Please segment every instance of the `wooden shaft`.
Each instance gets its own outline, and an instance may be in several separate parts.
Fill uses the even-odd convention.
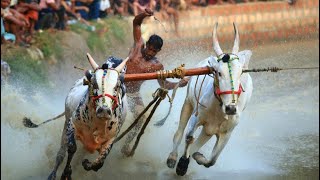
[[[134,81],[149,80],[154,79],[158,79],[158,75],[157,72],[153,72],[155,73],[148,73],[130,74],[125,74],[125,78],[124,81],[127,82]],[[187,69],[184,71],[186,71],[185,76],[202,75],[206,74],[210,74],[210,71],[209,67],[201,67],[197,68]]]

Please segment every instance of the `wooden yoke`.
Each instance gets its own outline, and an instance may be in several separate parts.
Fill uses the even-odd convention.
[[[173,70],[163,70],[152,73],[148,73],[130,74],[125,74],[124,80],[125,82],[136,81],[146,80],[159,79],[174,78],[178,78],[182,79],[185,76],[202,75],[211,73],[211,71],[209,67],[203,67],[188,69],[184,69],[184,65],[179,66],[181,67],[176,68]]]

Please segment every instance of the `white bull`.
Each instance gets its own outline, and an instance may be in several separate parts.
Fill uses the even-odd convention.
[[[219,45],[216,34],[217,22],[213,30],[213,47],[217,57],[211,56],[198,64],[199,67],[207,66],[212,67],[213,76],[203,75],[196,77],[192,77],[189,82],[186,98],[182,109],[178,128],[174,136],[173,143],[173,149],[167,160],[167,166],[174,169],[178,155],[178,147],[181,142],[184,131],[188,123],[185,141],[186,145],[184,153],[180,159],[176,169],[176,173],[181,176],[186,174],[189,162],[190,152],[194,152],[192,156],[198,164],[207,167],[214,166],[218,157],[227,143],[234,128],[238,124],[241,113],[245,108],[249,101],[253,90],[252,79],[248,73],[242,74],[243,69],[248,68],[249,61],[252,54],[250,50],[242,51],[238,53],[239,47],[239,34],[236,26],[234,23],[235,39],[232,53],[223,53]],[[217,139],[209,159],[197,151],[215,134]],[[194,143],[194,133],[199,126],[203,126],[199,136]]]
[[[71,161],[77,149],[76,140],[80,140],[86,150],[91,153],[98,151],[99,155],[93,163],[86,159],[81,162],[83,166],[87,171],[92,170],[97,171],[102,167],[105,159],[112,147],[114,140],[119,132],[122,125],[126,117],[127,101],[123,86],[125,85],[120,81],[124,74],[124,68],[128,58],[116,67],[115,68],[101,69],[95,62],[89,54],[87,54],[88,59],[95,72],[87,71],[84,77],[78,80],[69,92],[65,102],[65,112],[54,118],[41,123],[40,125],[65,115],[66,119],[61,140],[61,146],[57,154],[55,166],[48,179],[56,179],[56,173],[65,156],[66,152],[68,152],[68,156],[66,166],[60,179],[71,179]],[[38,127],[39,125],[33,124],[30,119],[24,117],[24,125],[27,127]]]

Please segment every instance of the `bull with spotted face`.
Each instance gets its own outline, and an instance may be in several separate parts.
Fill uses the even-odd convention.
[[[116,68],[101,69],[89,54],[87,54],[88,59],[93,69],[93,72],[87,70],[84,77],[75,82],[74,86],[71,88],[65,101],[65,112],[58,116],[43,123],[53,120],[65,115],[66,119],[64,126],[61,142],[61,146],[57,154],[55,165],[48,179],[56,179],[56,173],[65,156],[66,152],[68,152],[68,156],[66,165],[61,177],[61,179],[71,179],[71,175],[72,171],[71,167],[71,163],[73,156],[77,149],[76,139],[80,141],[88,152],[93,153],[98,150],[99,156],[92,162],[86,159],[81,162],[85,170],[89,171],[90,170],[98,171],[103,165],[106,157],[109,153],[112,147],[114,140],[119,132],[122,125],[126,117],[127,101],[123,86],[123,79],[125,71],[125,65],[128,58],[124,60]],[[38,127],[39,125],[32,123],[30,119],[26,118],[24,120],[24,125],[28,127]]]
[[[244,69],[248,68],[249,61],[252,54],[250,50],[238,52],[239,48],[239,36],[237,27],[234,23],[235,37],[232,53],[224,53],[220,48],[216,33],[218,22],[213,28],[213,48],[217,56],[211,56],[199,63],[198,66],[201,67],[208,66],[212,68],[212,76],[204,75],[197,77],[192,77],[189,82],[187,93],[181,113],[179,125],[173,140],[173,149],[167,160],[167,166],[174,169],[178,155],[178,146],[180,145],[184,131],[187,125],[187,130],[185,140],[186,145],[182,157],[180,158],[176,168],[176,173],[181,176],[185,175],[187,171],[190,157],[190,150],[194,159],[200,165],[207,167],[213,166],[216,162],[218,158],[228,141],[234,128],[235,128],[239,121],[241,113],[249,102],[253,90],[252,79],[248,73],[242,73]],[[208,159],[198,151],[214,134],[217,137],[216,142],[211,154]],[[194,135],[197,128],[202,126],[202,129],[196,141]]]

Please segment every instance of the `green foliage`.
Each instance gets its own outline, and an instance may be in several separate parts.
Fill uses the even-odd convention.
[[[112,19],[107,21],[109,25],[111,31],[111,35],[113,35],[117,39],[123,42],[124,42],[125,38],[125,32],[123,28],[123,24],[120,23],[123,22],[117,19]]]
[[[13,55],[9,55],[3,58],[10,64],[11,71],[12,71],[10,76],[9,77],[9,82],[15,82],[17,85],[27,87],[28,89],[34,86],[44,87],[49,85],[47,77],[47,67],[41,61],[32,59],[25,49],[15,49],[9,54],[15,54]]]
[[[43,52],[45,58],[47,58],[53,55],[54,55],[59,58],[63,57],[62,56],[62,49],[60,45],[59,47],[59,42],[61,41],[61,37],[59,35],[59,31],[58,33],[54,33],[47,31],[42,31],[44,32],[40,33],[36,36],[35,37],[37,44],[36,42],[36,46]]]

